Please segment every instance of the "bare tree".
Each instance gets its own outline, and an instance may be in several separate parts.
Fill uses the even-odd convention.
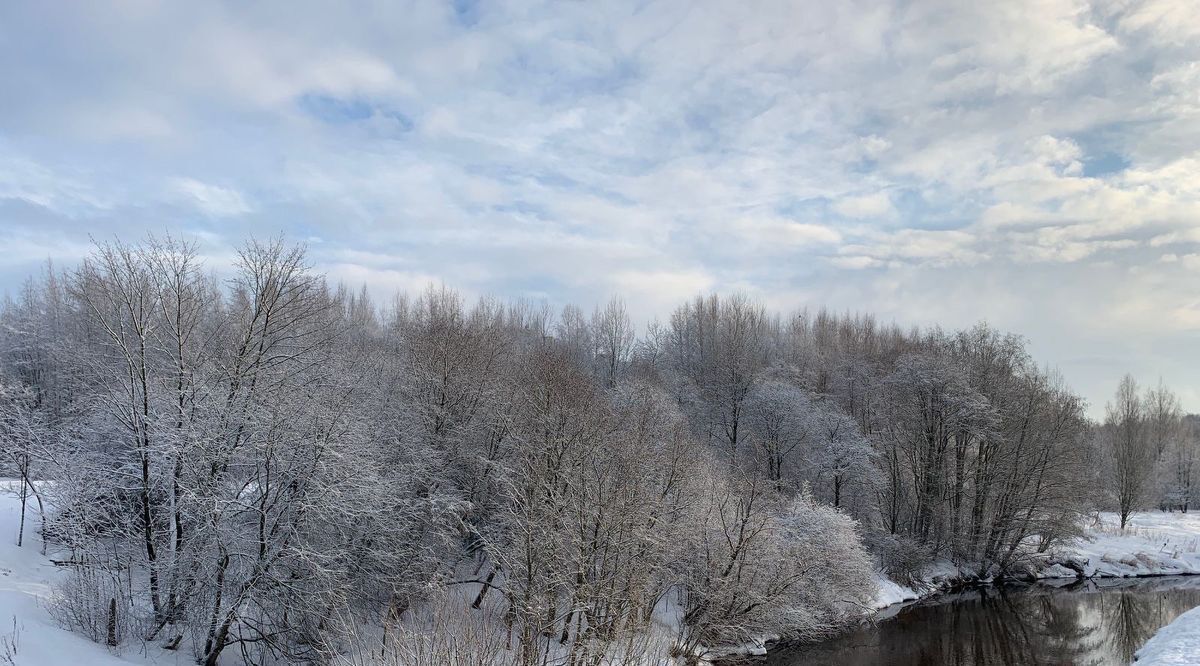
[[[812,413],[810,427],[813,432],[814,445],[810,459],[815,478],[830,485],[832,506],[836,508],[842,507],[844,495],[851,483],[869,476],[872,470],[873,452],[869,442],[862,434],[857,423],[852,417],[831,405],[823,405]]]
[[[36,500],[44,533],[45,523],[45,505],[37,482],[38,468],[49,456],[49,439],[53,436],[40,414],[32,408],[34,397],[31,391],[23,387],[9,385],[0,380],[0,454],[15,467],[19,483],[20,516],[17,537],[17,547],[23,547],[28,500],[31,496]],[[44,536],[42,552],[46,553]]]
[[[747,397],[745,410],[749,431],[748,438],[752,441],[765,469],[767,479],[781,492],[784,488],[785,466],[794,464],[797,449],[821,435],[814,432],[813,421],[817,409],[802,388],[785,377],[772,377],[758,383]]]
[[[155,433],[156,421],[152,406],[158,399],[154,341],[159,324],[153,274],[144,254],[133,247],[115,241],[98,245],[93,257],[84,261],[73,277],[71,291],[87,314],[90,323],[101,332],[105,341],[91,358],[91,369],[98,381],[111,389],[102,399],[107,403],[110,416],[122,425],[129,438],[134,470],[131,475],[139,507],[139,524],[149,583],[149,597],[156,620],[162,617],[164,608],[160,578],[158,518],[154,503],[155,481],[152,475],[159,442]]]
[[[1167,490],[1166,499],[1168,506],[1176,508],[1186,513],[1195,499],[1196,474],[1200,463],[1200,419],[1193,415],[1182,418],[1180,432],[1167,452]]]
[[[614,387],[630,360],[635,341],[635,332],[624,303],[620,298],[612,297],[603,308],[597,307],[592,317],[591,327],[593,343],[595,347],[594,361],[605,385],[610,388]]]
[[[672,369],[685,383],[681,388],[699,399],[692,404],[693,417],[706,438],[720,442],[726,450],[731,465],[737,465],[740,446],[747,436],[743,426],[745,401],[759,372],[768,365],[768,321],[764,309],[742,295],[724,299],[714,296],[702,297],[680,308],[672,315],[669,347]]]
[[[1120,527],[1124,529],[1131,514],[1142,507],[1147,498],[1148,487],[1155,457],[1154,443],[1147,438],[1146,409],[1135,380],[1129,375],[1125,375],[1120,382],[1113,401],[1106,406],[1106,417],[1103,436],[1119,515]]]

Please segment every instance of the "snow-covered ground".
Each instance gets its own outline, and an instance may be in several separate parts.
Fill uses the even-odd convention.
[[[1135,657],[1137,666],[1195,666],[1200,663],[1200,608],[1195,608],[1181,615],[1168,625],[1162,628],[1143,646],[1137,651]]]
[[[20,503],[10,490],[16,482],[0,479],[0,664],[19,666],[126,666],[132,664],[180,665],[193,663],[189,655],[157,650],[152,654],[145,654],[132,648],[120,653],[111,652],[105,647],[57,626],[46,607],[53,581],[66,573],[39,553],[40,542],[36,532],[38,525],[36,510],[31,507],[27,510],[24,547],[16,547]]]
[[[960,569],[948,561],[939,561],[927,568],[920,582],[912,586],[901,584],[890,579],[882,573],[876,575],[877,593],[873,606],[876,612],[875,619],[881,619],[894,615],[904,603],[920,600],[939,593],[952,586],[954,582],[962,579],[964,575]]]
[[[1121,531],[1117,515],[1110,513],[1101,513],[1095,522],[1087,526],[1087,539],[1079,540],[1071,546],[1058,549],[1056,562],[1039,572],[1039,577],[1077,577],[1081,572],[1084,577],[1120,577],[1183,574],[1200,574],[1200,513],[1168,513],[1155,511],[1134,514],[1125,529]]]
[[[1154,511],[1135,513],[1124,530],[1119,527],[1118,517],[1112,513],[1101,513],[1085,525],[1085,538],[1060,547],[1037,563],[1033,575],[1040,579],[1130,577],[1189,574],[1200,574],[1200,513],[1170,513]],[[886,609],[896,604],[918,600],[938,593],[957,582],[971,578],[972,574],[960,570],[948,562],[937,562],[927,570],[920,583],[914,586],[901,585],[880,575],[877,581],[879,588],[874,606],[878,609]]]

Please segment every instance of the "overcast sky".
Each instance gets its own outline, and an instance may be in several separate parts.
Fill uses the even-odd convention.
[[[310,3],[5,2],[0,11],[0,286],[9,291],[48,257],[68,266],[89,250],[89,235],[131,238],[162,229],[194,235],[218,273],[242,238],[279,233],[309,244],[314,264],[335,280],[369,284],[377,295],[441,280],[466,292],[591,304],[619,292],[642,321],[699,292],[744,291],[781,310],[820,305],[869,312],[900,323],[964,327],[981,320],[1026,336],[1038,361],[1058,367],[1098,415],[1122,372],[1174,386],[1192,411],[1200,411],[1200,16],[1194,0],[989,2],[619,2],[481,3]]]

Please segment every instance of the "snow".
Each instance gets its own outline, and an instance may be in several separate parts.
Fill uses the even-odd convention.
[[[876,579],[878,589],[874,605],[875,610],[881,609],[908,601],[916,600],[922,597],[922,593],[911,587],[903,585],[892,580],[879,572]]]
[[[1188,513],[1151,511],[1132,514],[1124,531],[1120,528],[1117,514],[1101,513],[1088,521],[1083,538],[1059,547],[1033,564],[1032,576],[1040,579],[1145,577],[1151,576],[1200,574],[1200,513]],[[877,579],[878,590],[874,606],[876,610],[911,601],[919,600],[938,593],[958,582],[973,580],[972,568],[962,569],[945,560],[933,564],[919,581],[911,586],[899,584],[880,574]]]
[[[1047,566],[1037,573],[1039,578],[1078,577],[1125,577],[1188,574],[1200,574],[1200,513],[1170,513],[1154,511],[1134,513],[1124,531],[1120,529],[1118,516],[1111,513],[1101,513],[1086,529],[1086,538],[1057,550]]]
[[[905,585],[892,580],[879,571],[876,575],[877,591],[873,606],[875,620],[884,619],[898,613],[904,605],[940,594],[957,583],[969,578],[963,570],[947,560],[940,560],[927,567],[921,579],[912,585]]]
[[[1166,666],[1187,665],[1194,666],[1200,663],[1200,608],[1195,608],[1181,615],[1168,625],[1162,628],[1142,647],[1134,654],[1137,666]]]
[[[111,652],[105,647],[57,626],[46,608],[53,581],[67,573],[39,553],[40,541],[36,531],[38,524],[36,509],[27,510],[24,547],[16,547],[16,540],[20,511],[19,501],[11,491],[16,482],[1,480],[0,485],[0,663],[23,666],[109,666],[191,664],[190,655],[159,650],[153,647],[145,654],[139,648],[129,648],[121,653]],[[15,652],[8,646],[14,643],[16,647]]]

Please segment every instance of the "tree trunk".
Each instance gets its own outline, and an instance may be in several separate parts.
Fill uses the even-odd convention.
[[[117,603],[115,598],[110,598],[109,610],[107,624],[107,631],[106,644],[109,646],[115,646],[118,644],[117,637]]]

